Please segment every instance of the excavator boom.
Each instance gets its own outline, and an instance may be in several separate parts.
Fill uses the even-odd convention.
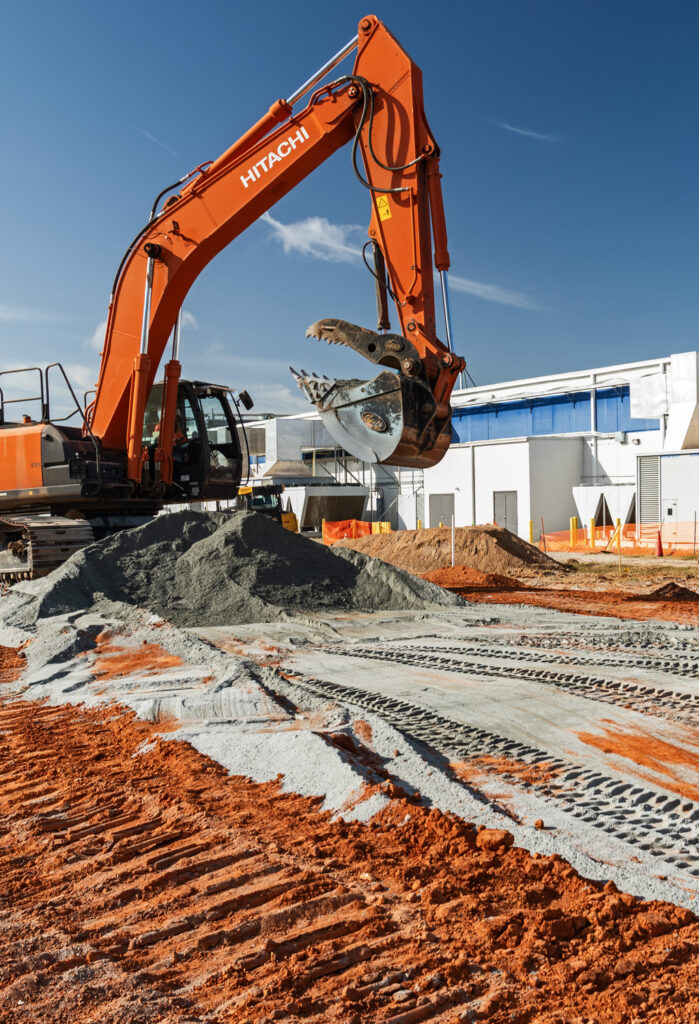
[[[384,368],[372,382],[332,381],[304,373],[296,375],[303,392],[315,403],[331,433],[352,455],[372,461],[420,467],[439,461],[451,437],[449,396],[464,362],[437,338],[435,323],[434,269],[444,275],[449,265],[439,173],[439,150],[424,116],[421,72],[377,17],[361,19],[357,38],[288,100],[278,100],[254,127],[212,163],[200,166],[153,216],[127,252],[117,275],[110,304],[96,396],[89,415],[91,431],[108,447],[127,450],[129,478],[138,486],[142,475],[144,408],[186,294],[200,272],[227,245],[340,147],[351,142],[353,169],[371,199],[370,241],[373,245],[382,329],[387,324],[387,293],[394,297],[401,334],[371,333],[339,320],[320,320],[310,332],[322,339],[348,346]],[[178,386],[179,362],[175,357],[167,365],[159,461],[165,486],[171,471],[174,404],[166,395]],[[313,91],[304,109],[293,107],[356,44],[357,51],[353,72]]]

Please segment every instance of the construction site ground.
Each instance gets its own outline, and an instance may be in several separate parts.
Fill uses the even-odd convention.
[[[432,609],[297,615],[273,622],[177,628],[145,609],[126,618],[91,609],[50,615],[39,627],[0,625],[0,908],[0,1022],[68,1022],[383,1022],[593,1024],[698,1020],[699,837],[699,633],[694,622],[574,614],[510,599],[538,582],[482,582],[474,569],[457,567],[449,584],[468,600]],[[595,569],[537,581],[567,594],[617,593]],[[622,590],[657,588],[664,581],[628,572]]]

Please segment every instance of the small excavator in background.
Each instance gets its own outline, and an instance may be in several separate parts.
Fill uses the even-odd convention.
[[[232,389],[200,381],[182,381],[179,354],[181,305],[198,274],[224,248],[340,147],[350,143],[353,172],[371,199],[371,220],[363,258],[377,285],[378,329],[376,333],[335,318],[316,321],[306,335],[349,347],[382,369],[371,381],[339,380],[292,371],[333,437],[348,452],[363,461],[418,468],[436,464],[451,441],[450,391],[466,363],[452,351],[447,272],[449,265],[437,146],[424,114],[421,71],[376,16],[362,17],[355,37],[286,100],[277,100],[263,117],[217,159],[202,164],[157,195],[148,220],[126,250],[114,277],[98,380],[92,401],[79,402],[60,363],[30,370],[37,375],[39,416],[9,422],[2,378],[16,370],[0,371],[0,578],[15,580],[44,575],[94,538],[143,521],[169,503],[234,498],[241,481],[243,462],[233,407],[239,401]],[[69,388],[81,426],[51,418],[50,384],[58,378]],[[435,270],[440,276],[446,328],[446,345],[437,338],[435,316]],[[355,49],[353,72],[321,85],[332,70]],[[401,333],[390,333],[388,297],[395,303]],[[161,382],[154,381],[170,337],[173,349]],[[246,392],[239,397],[249,409]]]

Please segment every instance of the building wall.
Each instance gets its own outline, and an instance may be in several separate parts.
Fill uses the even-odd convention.
[[[494,492],[517,492],[518,532],[522,533],[522,523],[528,523],[530,516],[530,461],[529,444],[525,440],[501,444],[479,445],[474,446],[475,470],[475,502],[472,496],[472,507],[475,503],[475,521],[477,525],[494,521]],[[467,525],[462,522],[457,525]]]
[[[578,515],[572,489],[579,481],[582,473],[584,446],[583,439],[539,438],[530,440],[529,445],[530,486],[531,500],[528,518],[533,520],[535,536],[540,532],[542,518],[547,533],[568,529],[570,517]],[[520,523],[520,536],[526,536]]]

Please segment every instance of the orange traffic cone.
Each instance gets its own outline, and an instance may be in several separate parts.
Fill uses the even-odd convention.
[[[663,557],[664,555],[662,541],[661,536],[661,532],[662,531],[658,530],[656,543],[655,550],[655,557]]]

